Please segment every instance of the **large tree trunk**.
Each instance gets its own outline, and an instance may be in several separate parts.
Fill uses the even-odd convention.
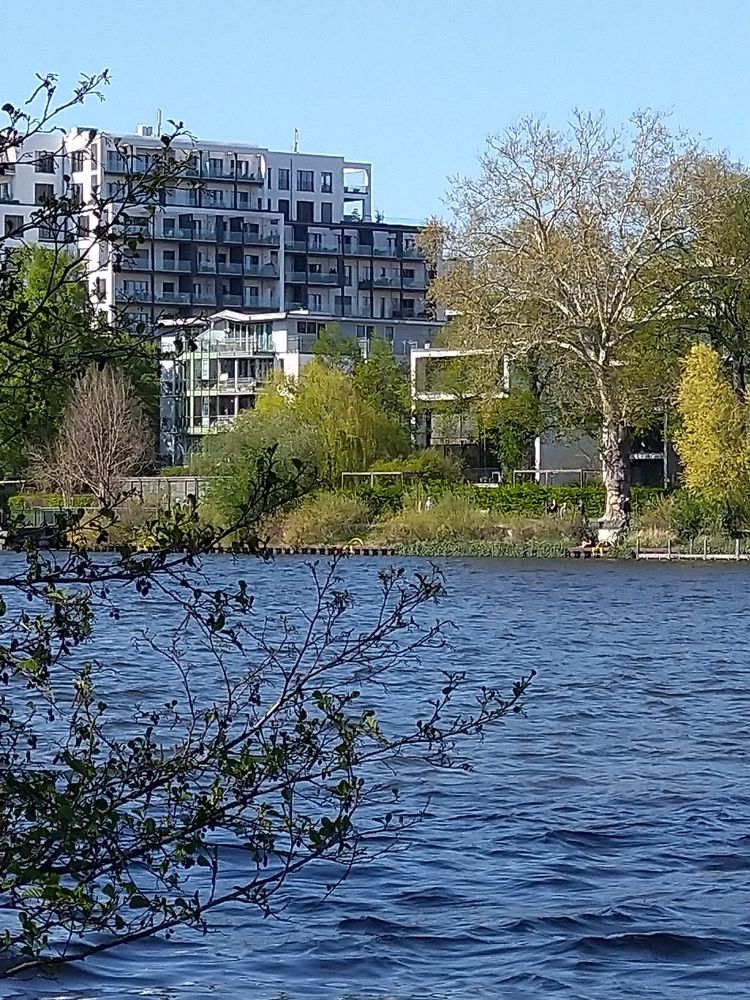
[[[630,462],[631,436],[623,421],[611,416],[605,418],[602,425],[600,448],[602,475],[606,493],[606,503],[604,520],[616,524],[625,523],[630,513],[631,466]]]

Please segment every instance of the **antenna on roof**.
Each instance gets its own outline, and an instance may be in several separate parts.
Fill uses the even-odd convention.
[[[160,137],[162,132],[162,111],[159,107],[157,110],[157,137]]]
[[[294,133],[293,152],[298,154],[299,148],[299,130],[295,128]]]

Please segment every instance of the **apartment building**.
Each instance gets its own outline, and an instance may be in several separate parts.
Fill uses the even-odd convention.
[[[143,237],[137,249],[121,255],[97,244],[86,233],[93,225],[86,208],[95,192],[113,201],[113,214],[129,173],[147,169],[164,147],[149,127],[142,126],[132,135],[116,136],[78,128],[55,140],[49,136],[35,137],[0,173],[0,212],[4,235],[11,237],[49,194],[67,194],[82,203],[81,218],[73,238],[88,254],[90,281],[102,309],[127,315],[152,331],[161,320],[185,320],[232,308],[246,313],[301,312],[295,333],[314,336],[321,326],[336,320],[349,335],[361,338],[382,336],[400,355],[433,339],[443,320],[426,300],[430,271],[416,244],[417,228],[372,218],[372,165],[338,156],[273,151],[259,146],[178,139],[169,154],[185,165],[179,177],[149,206],[130,208],[120,228],[123,237]],[[41,227],[35,235],[43,245],[56,237]]]

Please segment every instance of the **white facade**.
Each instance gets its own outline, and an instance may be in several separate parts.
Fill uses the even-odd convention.
[[[63,137],[41,136],[28,143],[0,178],[0,219],[3,234],[14,232],[21,217],[27,225],[45,191],[72,197],[83,205],[76,239],[81,249],[91,248],[88,266],[92,287],[102,307],[113,316],[125,314],[149,331],[165,319],[187,319],[229,309],[256,313],[305,311],[311,318],[295,332],[304,336],[335,320],[347,334],[361,339],[378,335],[392,343],[398,355],[433,338],[443,321],[425,298],[430,275],[416,244],[417,228],[372,221],[372,166],[336,156],[271,151],[265,147],[177,139],[169,154],[186,165],[179,179],[152,206],[129,209],[122,234],[140,239],[138,247],[122,256],[85,235],[95,222],[87,208],[95,194],[112,201],[111,213],[115,215],[125,176],[147,168],[164,146],[150,129],[142,128],[135,135],[115,136],[76,128]],[[33,233],[43,244],[56,236],[40,229]],[[55,170],[38,174],[40,164]]]

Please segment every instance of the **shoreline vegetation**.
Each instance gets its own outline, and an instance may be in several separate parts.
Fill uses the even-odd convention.
[[[238,554],[257,550],[257,539],[270,555],[332,555],[340,553],[435,558],[562,558],[576,555],[631,559],[640,551],[678,555],[745,554],[750,550],[750,539],[727,524],[724,510],[693,498],[687,491],[640,487],[633,488],[633,514],[619,544],[602,549],[591,542],[605,505],[603,486],[543,486],[536,484],[481,486],[432,478],[333,490],[314,489],[264,520],[251,540],[236,532],[216,551]],[[103,526],[95,498],[84,494],[70,497],[33,493],[12,495],[8,504],[11,525],[16,525],[18,546],[25,532],[43,535],[45,529],[34,512],[74,510],[75,529],[47,540],[50,545],[116,552],[125,547],[144,552],[158,547],[159,533],[175,511],[169,506],[159,507],[137,496],[125,497],[118,506],[116,521]],[[183,502],[194,506],[192,520],[196,533],[204,526],[219,527],[227,521],[218,493],[209,482],[205,498]]]

